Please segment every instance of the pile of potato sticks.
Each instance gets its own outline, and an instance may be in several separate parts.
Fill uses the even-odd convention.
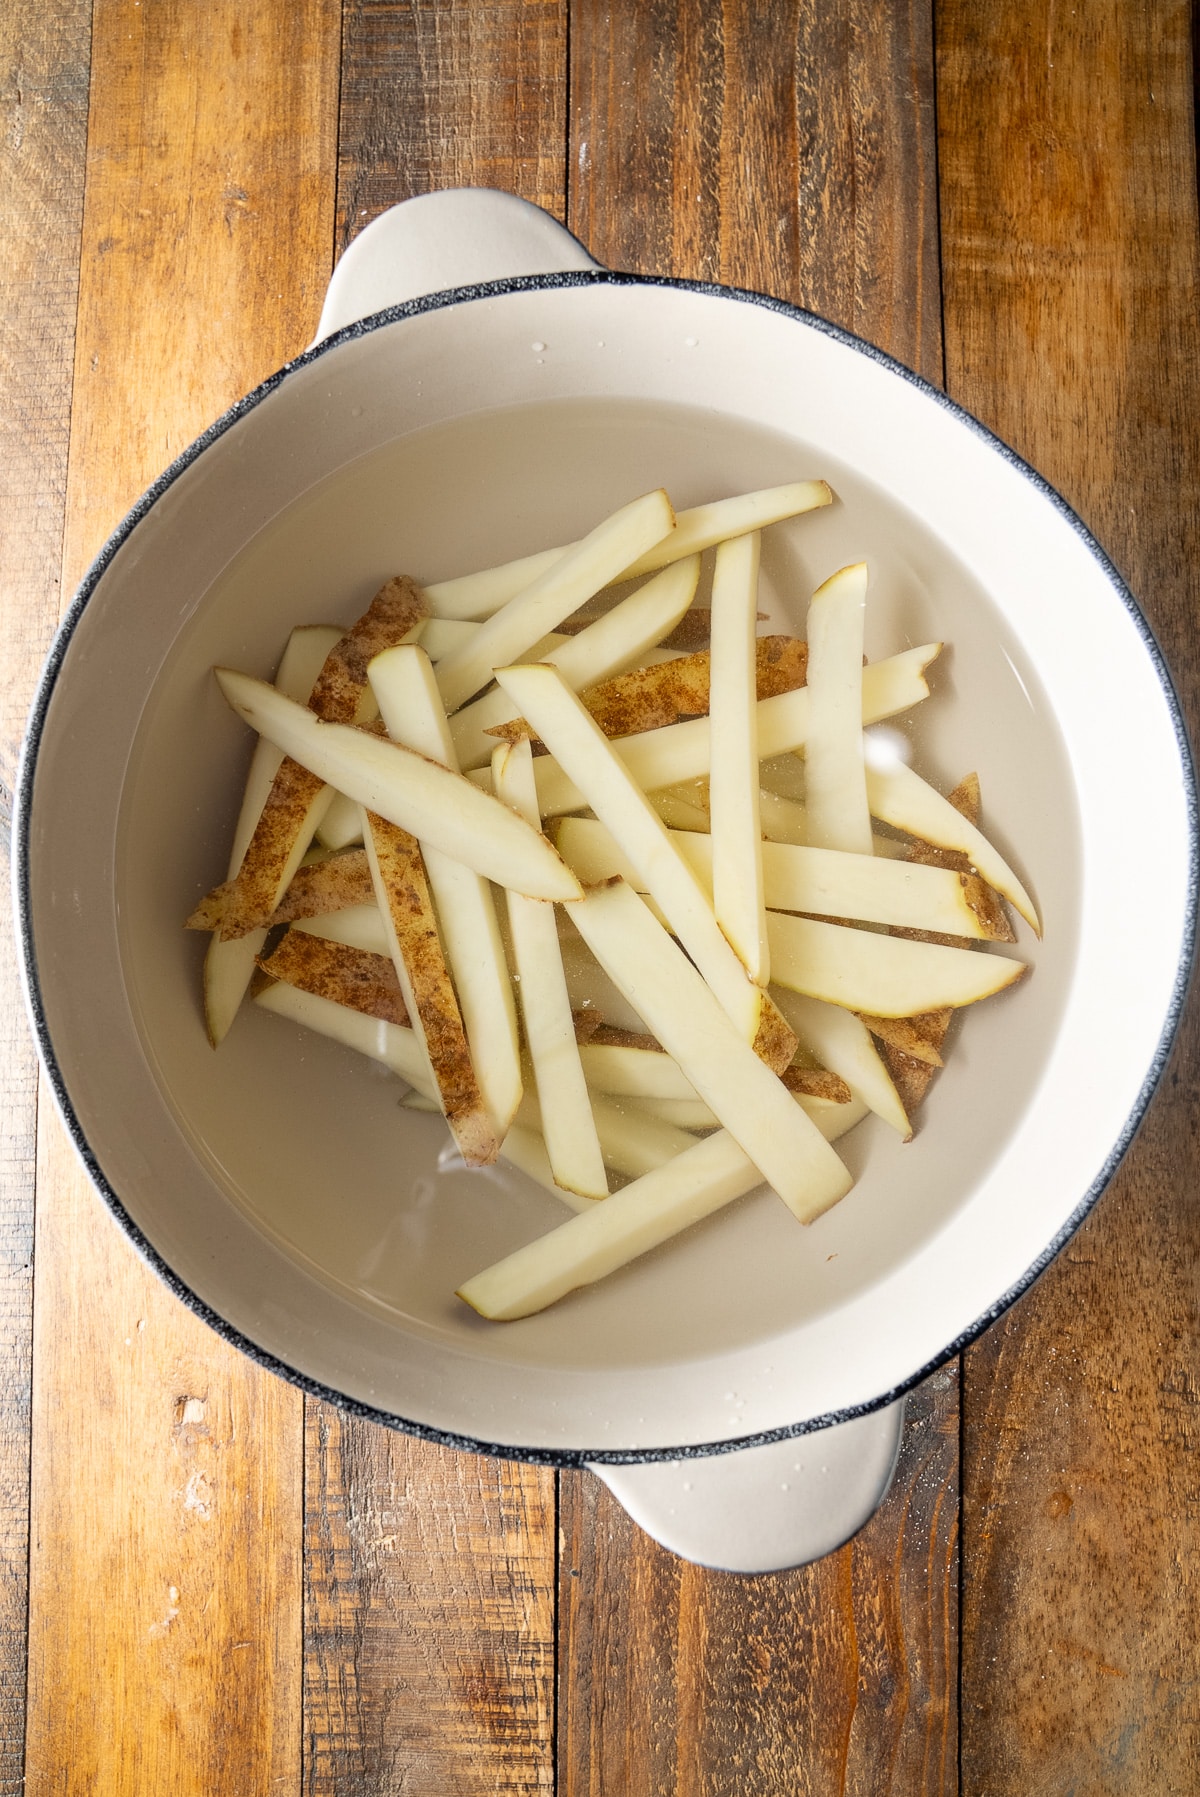
[[[621,1266],[765,1181],[805,1224],[843,1197],[852,1180],[832,1144],[871,1111],[909,1138],[909,1112],[936,1068],[951,1012],[1010,985],[1025,964],[980,945],[1015,940],[1002,899],[1039,930],[1030,896],[978,827],[978,785],[971,777],[947,799],[865,729],[925,701],[937,643],[864,664],[865,564],[840,569],[812,595],[805,640],[757,633],[760,531],[831,502],[826,483],[809,480],[675,512],[662,489],[628,503],[578,542],[422,589],[404,575],[388,581],[353,627],[301,626],[291,633],[274,684],[218,668],[225,699],[258,734],[225,882],[204,897],[187,923],[212,933],[204,973],[206,1026],[217,1047],[245,998],[384,1062],[406,1082],[410,1107],[441,1111],[467,1167],[509,1160],[563,1200],[576,1215],[460,1286],[459,1296],[491,1320],[526,1316]],[[709,607],[694,606],[704,551],[715,550]]]

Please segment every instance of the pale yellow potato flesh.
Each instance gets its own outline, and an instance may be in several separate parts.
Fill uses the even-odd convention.
[[[675,516],[665,491],[658,489],[630,503],[605,520],[549,570],[482,624],[470,642],[444,656],[437,665],[437,680],[447,711],[453,712],[490,682],[493,668],[522,656],[536,641],[618,575],[641,552],[675,530]]]
[[[754,983],[765,987],[770,976],[763,882],[762,846],[759,809],[756,631],[760,536],[757,531],[721,544],[717,550],[711,596],[711,656],[709,702],[710,742],[709,808],[711,819],[711,890],[716,921]]]
[[[579,896],[579,885],[548,842],[525,821],[473,783],[444,766],[380,737],[350,726],[325,723],[254,678],[225,668],[215,671],[225,697],[244,720],[335,789],[345,792],[361,805],[501,884],[533,896],[565,901]]]
[[[865,1024],[850,1010],[777,987],[773,996],[805,1047],[821,1065],[845,1080],[854,1098],[864,1102],[906,1141],[911,1139],[912,1128],[896,1088]]]
[[[572,919],[593,953],[725,1128],[731,1133],[799,1220],[808,1223],[848,1191],[852,1177],[779,1080],[756,1055],[697,970],[629,886],[619,881],[592,889],[572,910]]]
[[[391,946],[384,918],[377,904],[373,902],[299,920],[292,926],[329,940],[377,953],[391,954]]]
[[[657,790],[710,775],[710,719],[703,717],[614,740],[614,747],[643,791]],[[863,672],[863,723],[869,724],[897,714],[929,697],[923,671],[942,649],[940,643],[909,650],[868,666]],[[757,722],[760,755],[767,757],[804,747],[810,721],[806,687],[758,701]],[[538,760],[536,767],[540,811],[545,818],[585,808],[584,795],[550,754]]]
[[[699,1096],[673,1059],[663,1051],[618,1045],[586,1043],[580,1046],[579,1055],[588,1084],[593,1090],[616,1097],[657,1097],[694,1100]]]
[[[886,760],[874,760],[868,744],[867,793],[872,816],[934,845],[963,852],[985,880],[1006,898],[1040,936],[1038,912],[1020,880],[985,836],[946,799],[909,767],[890,755]]]
[[[384,1065],[436,1104],[428,1061],[422,1042],[412,1028],[388,1023],[280,981],[260,990],[252,1001],[261,1008],[329,1038]]]
[[[1003,955],[918,941],[772,911],[769,918],[774,983],[857,1012],[898,1017],[972,1004],[1001,990],[1024,974],[1025,963]]]
[[[810,845],[870,856],[872,850],[872,832],[867,802],[862,739],[863,644],[867,579],[867,564],[861,563],[840,570],[816,590],[810,603],[807,622],[808,660],[807,682],[810,699],[810,725],[805,747],[805,774],[808,839]]]
[[[203,977],[206,1030],[215,1049],[228,1033],[248,989],[258,955],[266,939],[267,929],[259,928],[242,937],[224,938],[214,932],[206,952]],[[344,633],[340,627],[317,625],[292,630],[273,683],[279,692],[298,702],[306,701],[330,651]],[[283,758],[282,750],[260,737],[252,756],[231,849],[228,877],[231,881],[237,874]]]
[[[543,654],[529,654],[526,658],[554,664],[572,691],[603,680],[644,659],[689,607],[699,578],[700,560],[694,556],[675,562],[576,636],[560,638]],[[462,769],[489,763],[497,738],[487,732],[516,719],[512,701],[502,689],[493,689],[455,713],[449,726]]]
[[[515,1002],[491,885],[482,875],[428,841],[422,841],[422,852],[476,1074],[497,1131],[502,1138],[519,1105],[523,1089]],[[390,738],[458,773],[455,749],[429,658],[420,646],[401,646],[374,659],[367,673]]]
[[[603,1278],[761,1185],[760,1171],[724,1130],[694,1144],[667,1164],[647,1174],[583,1216],[571,1219],[464,1282],[457,1295],[490,1320],[507,1321],[537,1313],[573,1290]],[[842,1105],[841,1133],[861,1120],[865,1106]]]
[[[675,531],[670,538],[620,571],[622,581],[651,573],[677,559],[704,551],[731,537],[828,505],[833,496],[825,481],[804,481],[739,495],[677,512]],[[547,549],[486,570],[425,585],[426,596],[436,617],[461,620],[486,618],[551,570],[576,544]]]
[[[988,939],[987,924],[969,904],[963,876],[952,870],[898,860],[765,841],[761,846],[766,904],[770,910],[809,913],[979,940]],[[605,824],[596,819],[567,817],[559,821],[554,838],[561,854],[585,886],[618,875],[641,891],[643,882],[630,857],[622,853]],[[711,839],[701,832],[670,831],[672,842],[708,892],[711,888],[713,851]]]
[[[673,843],[671,836],[622,760],[576,695],[567,687],[555,669],[542,665],[497,670],[497,677],[599,817],[606,824],[721,1004],[747,1042],[755,1041],[771,1002],[753,981],[718,924],[708,897]]]
[[[608,1196],[608,1182],[580,1056],[559,946],[557,923],[552,906],[510,891],[507,895],[509,931],[519,989],[526,1047],[533,1069],[546,1145],[556,1185],[593,1200]],[[497,746],[492,760],[493,784],[496,796],[538,826],[538,818],[530,745],[526,740]]]
[[[358,803],[343,793],[335,792],[324,815],[315,832],[315,839],[323,847],[334,853],[361,842],[361,815]]]

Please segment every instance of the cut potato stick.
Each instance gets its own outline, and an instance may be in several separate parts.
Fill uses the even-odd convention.
[[[684,719],[708,715],[710,708],[710,674],[712,651],[708,648],[686,655],[667,654],[652,662],[648,655],[641,665],[592,686],[568,679],[607,737],[618,737],[664,727]],[[751,629],[752,655],[758,699],[791,691],[804,684],[808,650],[804,641],[784,635],[755,638]],[[530,733],[524,719],[493,727],[490,733],[514,740],[517,735]],[[565,673],[561,656],[539,658],[553,661]]]
[[[499,1135],[503,1136],[519,1105],[523,1089],[515,1004],[492,888],[483,876],[430,841],[422,841],[422,853],[477,1077]],[[371,664],[369,678],[391,739],[458,772],[455,751],[430,661],[421,647],[404,646],[384,653]]]
[[[217,1047],[227,1034],[247,992],[258,955],[266,939],[265,926],[239,937],[223,938],[214,931],[206,953],[203,980],[206,1030],[213,1048]],[[280,692],[299,702],[307,699],[324,661],[343,633],[338,626],[307,626],[292,630],[273,683]],[[228,878],[234,880],[270,793],[283,757],[277,746],[260,737],[252,756],[230,854]]]
[[[315,832],[315,839],[323,847],[333,852],[361,844],[361,812],[358,802],[336,791]]]
[[[860,1014],[860,1021],[870,1033],[884,1043],[936,1070],[944,1065],[938,1045],[931,1038],[926,1021],[930,1017],[940,1018],[946,1013],[940,1011],[916,1017],[886,1018],[868,1014]]]
[[[394,965],[414,1027],[423,1043],[451,1133],[466,1164],[474,1166],[492,1164],[498,1155],[499,1138],[475,1073],[453,985],[444,958],[418,841],[414,836],[368,811],[364,816],[364,836],[379,907],[388,928]]]
[[[391,957],[327,940],[309,932],[289,930],[270,955],[259,959],[258,965],[271,977],[396,1025],[410,1025],[410,1019]]]
[[[804,913],[934,932],[974,940],[1010,940],[987,910],[973,903],[972,876],[891,858],[877,858],[765,841],[761,846],[766,904],[772,910]],[[560,853],[585,886],[618,875],[641,891],[641,876],[600,820],[570,817],[559,821],[554,836]],[[670,831],[671,841],[707,890],[711,890],[713,853],[712,838],[696,831]]]
[[[653,572],[673,561],[712,547],[723,540],[829,504],[833,495],[824,481],[805,481],[740,495],[678,512],[675,532],[661,545],[620,572],[620,579],[629,579]],[[427,585],[424,590],[434,615],[447,619],[475,619],[488,617],[554,567],[577,543],[542,551],[490,569]]]
[[[718,924],[753,982],[764,987],[770,978],[763,884],[762,843],[759,821],[757,674],[755,643],[760,537],[755,531],[718,546],[711,595],[712,618],[709,804],[712,834],[709,838],[713,908]]]
[[[500,1158],[522,1171],[576,1212],[582,1214],[594,1207],[596,1201],[559,1186],[555,1180],[550,1160],[543,1137],[533,1130],[514,1124],[508,1129],[500,1150]]]
[[[404,1081],[434,1099],[427,1055],[414,1030],[374,1018],[281,981],[261,989],[252,1001],[260,1007],[329,1038],[388,1067]]]
[[[230,705],[250,724],[331,785],[355,798],[361,805],[499,883],[532,896],[565,901],[579,896],[578,884],[546,839],[491,795],[448,768],[378,736],[350,726],[323,723],[304,707],[290,703],[265,683],[227,669],[217,669],[217,678]]]
[[[779,1068],[791,1061],[795,1045],[789,1030],[775,1027],[778,1014],[753,981],[717,923],[707,896],[633,777],[581,703],[552,667],[538,665],[497,670],[497,679],[545,741],[568,777],[586,794],[588,804],[607,825],[694,962],[747,1042],[760,1041]]]
[[[391,956],[391,945],[384,919],[373,896],[370,903],[334,912],[297,920],[293,928],[333,942],[341,943],[372,953]]]
[[[692,1140],[686,1132],[671,1124],[624,1107],[624,1103],[593,1094],[592,1107],[596,1130],[606,1165],[623,1176],[637,1178],[647,1171],[663,1164],[690,1146]],[[527,1091],[518,1114],[517,1123],[545,1135],[541,1110],[533,1094]]]
[[[472,639],[478,627],[472,622],[430,616],[425,622],[421,629],[417,640],[429,656],[431,661],[436,663],[452,650],[461,648]]]
[[[1025,963],[1001,955],[916,941],[803,917],[771,912],[768,919],[774,981],[781,986],[852,1010],[884,1016],[906,1016],[945,1007],[957,1008],[991,995],[1018,979],[1025,972]]]
[[[269,921],[272,926],[374,902],[373,884],[365,849],[352,849],[299,869]]]
[[[863,649],[867,570],[865,562],[841,569],[814,592],[808,613],[810,725],[805,747],[805,774],[808,841],[814,846],[871,855],[872,836],[863,762]]]
[[[722,1131],[693,1146],[663,1167],[648,1173],[595,1209],[595,1215],[572,1219],[460,1285],[457,1295],[484,1317],[498,1321],[512,1320],[538,1312],[576,1288],[606,1276],[763,1183],[760,1172],[731,1137]]]
[[[964,852],[985,881],[1007,898],[1038,935],[1041,929],[1035,905],[1015,874],[983,834],[944,797],[880,743],[867,738],[867,794],[872,816],[940,847]]]
[[[675,530],[675,516],[665,492],[660,488],[628,504],[600,524],[557,563],[481,625],[473,640],[443,657],[437,668],[437,681],[447,710],[454,711],[490,682],[494,666],[519,658],[543,635],[616,576],[645,549]]]
[[[668,828],[708,834],[710,829],[710,817],[708,812],[692,800],[682,796],[679,788],[668,788],[661,791],[648,793],[647,797],[652,807]]]
[[[613,741],[615,747],[641,789],[650,792],[710,774],[710,719],[700,718]],[[940,651],[940,643],[913,649],[871,665],[863,671],[863,723],[873,723],[902,711],[929,697],[923,671]],[[809,725],[809,697],[807,687],[757,702],[757,722],[760,755],[773,756],[805,746]],[[587,801],[551,754],[538,759],[535,768],[542,816],[548,817],[582,809]]]
[[[803,1044],[824,1066],[844,1078],[854,1099],[859,1099],[897,1131],[903,1141],[911,1139],[912,1131],[909,1118],[886,1068],[863,1023],[849,1010],[776,987],[776,1000]]]
[[[673,1059],[663,1051],[606,1044],[587,1043],[580,1046],[579,1055],[588,1084],[595,1091],[614,1096],[664,1097],[695,1100],[699,1096]]]
[[[673,564],[576,636],[561,638],[543,654],[528,654],[527,660],[544,660],[556,666],[572,690],[608,679],[609,675],[644,656],[669,631],[691,602],[699,576],[699,558],[693,556]],[[529,732],[513,714],[512,701],[502,689],[491,691],[456,712],[449,726],[461,767],[468,768],[490,759],[499,729],[503,729],[509,741]]]
[[[238,937],[266,924],[304,856],[335,795],[324,789],[323,776],[305,766],[302,758],[292,758],[286,744],[276,744],[285,752],[269,795],[235,877],[211,897],[220,899],[219,931],[223,937]],[[365,679],[366,662],[381,648],[399,641],[419,625],[429,610],[423,595],[408,577],[400,576],[384,584],[362,616],[332,645],[319,672],[308,700],[309,714],[340,725],[363,720],[363,703],[373,710]],[[264,689],[284,704],[294,704],[271,688]]]
[[[558,942],[557,922],[551,906],[510,891],[507,895],[509,928],[527,1047],[534,1075],[542,1117],[544,1138],[556,1184],[592,1199],[607,1197],[608,1185],[580,1056]],[[528,819],[535,827],[539,826],[530,745],[524,741],[497,746],[492,763],[494,794]]]
[[[691,1133],[720,1128],[718,1120],[706,1104],[698,1098],[694,1099],[631,1095],[621,1098],[622,1106],[631,1108],[675,1125]]]
[[[629,886],[619,880],[593,889],[571,910],[572,921],[603,966],[726,1129],[732,1134],[800,1221],[809,1222],[850,1189],[851,1176],[778,1079],[748,1045],[702,977]]]

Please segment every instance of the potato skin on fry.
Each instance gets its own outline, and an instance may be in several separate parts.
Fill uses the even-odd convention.
[[[257,964],[262,973],[321,997],[392,1024],[407,1026],[410,1021],[397,975],[390,958],[296,930],[289,930],[270,955],[259,957]]]

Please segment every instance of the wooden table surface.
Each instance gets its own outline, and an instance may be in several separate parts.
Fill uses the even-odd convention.
[[[0,1240],[0,1793],[14,1793],[597,1794],[969,1793],[971,1797],[1151,1797],[1200,1790],[1197,1572],[1200,1478],[1196,1327],[1197,1026],[1194,1012],[1136,1145],[1098,1209],[1032,1291],[913,1396],[898,1479],[882,1510],[852,1544],[806,1571],[749,1580],[683,1566],[642,1537],[594,1478],[441,1451],[346,1417],[244,1361],[176,1302],[140,1262],[80,1173],[38,1079],[7,938],[1,955],[4,1203]],[[1200,440],[1192,19],[1175,0],[332,0],[10,0],[0,14],[0,572],[4,632],[1,776],[10,787],[23,720],[55,620],[93,554],[148,481],[221,410],[310,340],[331,266],[359,228],[392,202],[463,183],[504,187],[548,207],[608,265],[744,284],[805,304],[877,343],[949,391],[1034,463],[1078,509],[1139,595],[1196,717]]]

